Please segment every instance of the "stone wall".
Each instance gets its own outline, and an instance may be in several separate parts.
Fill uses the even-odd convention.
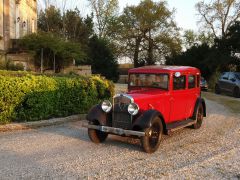
[[[33,56],[29,54],[25,53],[20,53],[22,54],[8,54],[6,55],[6,59],[11,61],[12,62],[16,65],[18,64],[22,64],[24,68],[24,70],[28,70],[35,71],[35,68],[33,62]]]
[[[90,65],[75,66],[74,65],[64,68],[64,70],[62,72],[66,74],[70,73],[71,72],[75,73],[79,75],[90,75],[92,74],[91,67]]]

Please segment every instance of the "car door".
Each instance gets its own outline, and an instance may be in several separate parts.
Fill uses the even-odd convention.
[[[234,74],[235,73],[230,72],[229,74],[228,81],[226,83],[226,88],[229,92],[233,92],[234,87],[235,89],[236,84],[236,80],[237,80]]]
[[[186,75],[181,75],[178,77],[177,78],[174,74],[173,76],[172,87],[172,91],[170,99],[170,107],[171,105],[170,112],[170,122],[172,122],[185,119],[186,113],[186,107],[187,103],[188,91],[186,91]]]
[[[220,78],[219,81],[219,85],[220,89],[224,91],[228,91],[228,87],[227,89],[228,85],[228,79],[229,73],[228,72],[224,72]]]
[[[188,84],[186,92],[187,91],[188,91],[188,95],[186,101],[187,99],[186,112],[186,117],[188,118],[192,116],[194,109],[196,101],[199,96],[200,90],[199,91],[199,86],[197,86],[198,80],[199,78],[200,80],[199,74],[197,79],[197,75],[193,74],[189,74],[188,76],[187,83]]]

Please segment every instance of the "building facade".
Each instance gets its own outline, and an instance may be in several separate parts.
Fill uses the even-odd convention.
[[[28,34],[36,32],[37,28],[37,4],[36,0],[0,0],[0,51],[3,52],[11,52],[17,49],[17,40]]]

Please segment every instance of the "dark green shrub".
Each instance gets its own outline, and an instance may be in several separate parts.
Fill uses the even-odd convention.
[[[75,114],[86,113],[90,107],[103,99],[109,99],[113,94],[113,90],[114,88],[112,83],[97,76],[88,77],[75,77],[71,78],[67,77],[57,77],[35,76],[27,73],[26,75],[21,77],[5,76],[0,75],[0,123],[2,124],[14,121],[33,121],[55,117],[62,117]]]

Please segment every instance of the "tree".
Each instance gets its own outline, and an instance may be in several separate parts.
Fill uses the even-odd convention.
[[[50,69],[54,69],[55,66],[58,72],[61,70],[61,69],[70,64],[75,60],[77,65],[78,64],[84,64],[85,62],[85,55],[81,48],[80,44],[67,41],[51,33],[47,32],[40,32],[42,33],[35,34],[31,34],[24,37],[21,41],[22,46],[34,54],[35,58],[34,60],[34,64],[38,67],[40,67],[41,63],[40,56],[41,58],[41,51],[43,48],[44,56],[44,68],[45,70]],[[55,64],[54,60],[56,60]]]
[[[215,39],[213,46],[206,44],[195,45],[191,47],[184,52],[176,56],[167,58],[167,64],[174,65],[185,65],[197,67],[201,70],[203,76],[208,79],[213,75],[214,77],[216,72],[231,71],[240,71],[240,58],[235,54],[240,52],[240,22],[237,21],[227,29],[226,33],[224,38],[219,38]]]
[[[82,18],[80,14],[80,11],[76,8],[73,10],[68,10],[64,13],[63,17],[64,25],[64,37],[69,40],[76,42],[79,42],[83,45],[87,45],[89,39],[93,34],[94,33],[93,28],[93,17],[87,16],[86,18]]]
[[[57,7],[51,5],[49,8],[45,9],[45,11],[41,10],[38,16],[38,26],[39,30],[46,32],[49,32],[57,34],[62,34],[62,26],[63,28],[62,16],[60,10],[61,9],[55,8]]]
[[[225,37],[227,29],[239,18],[240,18],[240,1],[238,0],[214,0],[209,3],[205,3],[204,0],[196,4],[196,8],[201,18],[199,22],[200,22],[207,31],[211,31],[214,34],[215,38],[219,37]]]
[[[202,31],[202,32],[197,33],[192,30],[186,30],[185,32],[184,30],[183,40],[183,44],[186,49],[188,49],[192,47],[193,46],[204,44],[208,44],[209,46],[213,46],[214,44],[214,35],[212,33],[208,32],[207,33]]]
[[[118,9],[118,0],[89,0],[90,4],[92,8],[93,13],[96,18],[97,21],[96,26],[97,24],[97,33],[100,38],[105,38],[107,33],[110,21],[117,15]]]
[[[226,58],[225,62],[220,66],[220,70],[223,71],[240,71],[240,59],[239,55],[240,51],[240,21],[236,21],[234,24],[229,27],[224,38],[222,38],[216,39],[215,44],[216,48],[223,54],[223,53],[228,55],[229,57],[230,58]]]
[[[188,49],[193,46],[198,42],[198,35],[192,30],[187,30],[185,32],[184,30],[183,41],[184,44],[186,49]]]
[[[89,47],[89,51],[88,56],[90,59],[91,64],[92,66],[92,70],[94,74],[100,74],[104,76],[108,79],[110,79],[114,81],[117,81],[118,79],[118,71],[117,73],[118,64],[116,58],[115,58],[111,48],[109,46],[109,42],[106,40],[102,38],[98,38],[95,34],[90,40]]]
[[[71,41],[78,42],[85,46],[88,42],[90,36],[92,36],[94,32],[93,29],[93,17],[89,16],[85,17],[87,18],[82,18],[80,14],[80,11],[76,8],[73,10],[68,10],[64,12],[63,11],[63,16],[60,12],[60,9],[57,8],[53,6],[48,7],[50,8],[45,9],[45,11],[40,11],[38,23],[38,27],[40,31],[49,32],[53,33],[58,36],[66,39]]]
[[[119,21],[121,28],[119,28],[120,32],[120,40],[125,48],[129,53],[133,52],[133,59],[135,67],[145,64],[151,65],[160,60],[164,58],[164,56],[180,52],[181,48],[181,42],[179,36],[179,30],[173,20],[173,15],[174,11],[170,11],[167,7],[165,2],[154,2],[151,0],[144,0],[137,6],[129,6],[125,8],[123,14],[120,16]]]

